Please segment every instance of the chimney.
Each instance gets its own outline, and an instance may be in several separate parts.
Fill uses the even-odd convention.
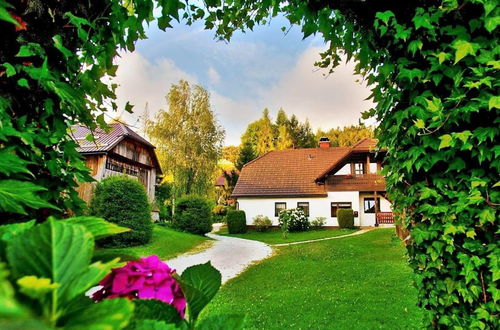
[[[330,141],[328,137],[321,137],[319,141],[319,147],[322,148],[330,148]]]

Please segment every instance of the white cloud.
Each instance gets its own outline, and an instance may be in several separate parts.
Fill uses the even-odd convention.
[[[361,116],[361,112],[372,107],[374,103],[364,100],[369,96],[370,92],[366,85],[358,82],[362,77],[353,75],[354,63],[342,64],[336,68],[334,73],[325,77],[326,70],[321,70],[314,66],[314,62],[319,60],[319,53],[324,49],[317,47],[310,47],[298,59],[295,66],[278,81],[275,85],[262,95],[262,104],[270,108],[274,112],[282,106],[288,114],[296,114],[301,121],[307,118],[315,129],[320,128],[327,129],[339,126],[357,124]]]
[[[218,72],[215,70],[213,66],[210,66],[207,72],[207,74],[211,83],[213,84],[217,84],[219,83],[221,78]]]

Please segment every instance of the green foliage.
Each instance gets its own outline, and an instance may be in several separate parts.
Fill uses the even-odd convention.
[[[379,1],[370,0],[358,6],[355,2],[285,2],[256,3],[251,1],[227,2],[216,8],[224,13],[222,20],[231,23],[217,25],[217,31],[221,38],[229,38],[236,29],[249,29],[281,13],[293,24],[301,24],[304,37],[317,33],[321,34],[328,46],[317,65],[332,72],[340,62],[342,53],[356,61],[355,72],[363,75],[372,89],[371,99],[376,107],[365,112],[363,118],[374,117],[380,123],[374,135],[379,139],[379,146],[387,150],[384,170],[389,198],[404,227],[410,230],[412,239],[408,247],[409,262],[415,273],[420,306],[430,312],[426,326],[454,328],[497,328],[499,311],[498,256],[500,252],[497,241],[500,195],[497,183],[500,165],[498,144],[500,121],[497,108],[500,83],[498,35],[500,8],[497,1],[392,2],[386,4],[382,13]],[[207,18],[215,20],[214,7]]]
[[[269,218],[269,217],[261,215],[257,215],[257,216],[253,218],[253,225],[256,231],[260,232],[264,232],[268,231],[271,226],[272,226],[272,222]]]
[[[326,222],[326,217],[317,217],[310,221],[310,224],[311,228],[316,229],[314,230],[322,229]]]
[[[104,263],[98,262],[90,263],[94,245],[94,236],[86,227],[78,223],[78,219],[57,220],[50,218],[40,225],[24,223],[0,226],[1,237],[6,246],[6,260],[11,271],[10,275],[0,268],[0,295],[5,306],[0,306],[0,317],[3,321],[2,326],[10,327],[21,326],[27,322],[40,322],[39,327],[69,327],[77,325],[83,327],[104,327],[123,328],[128,323],[133,306],[127,299],[118,299],[96,304],[84,296],[86,291],[97,284],[111,269],[118,266],[118,259]],[[111,235],[121,229],[115,225],[106,223],[101,219],[102,229],[99,230],[99,235]],[[14,287],[18,291],[14,297]],[[17,283],[16,288],[10,283]]]
[[[292,209],[289,209],[281,211],[278,219],[280,227],[285,228],[290,232],[307,231],[310,225],[307,217],[304,212],[301,208],[296,208]]]
[[[374,130],[371,126],[357,125],[352,125],[341,128],[339,127],[327,131],[317,130],[316,136],[317,142],[322,137],[328,137],[330,141],[330,147],[347,147],[352,146],[361,140],[365,138],[374,138]]]
[[[212,220],[211,207],[209,201],[204,197],[192,195],[188,195],[183,197],[176,201],[175,210],[175,214],[173,224],[175,227],[183,231],[199,235],[203,235],[211,231],[212,227]]]
[[[161,110],[157,112],[154,120],[148,120],[146,124],[146,132],[157,147],[156,151],[163,169],[173,175],[173,192],[175,196],[181,196],[185,194],[195,194],[206,195],[213,187],[213,174],[220,156],[225,133],[218,123],[210,104],[210,96],[207,90],[199,85],[191,85],[186,81],[182,80],[177,84],[173,84],[167,96],[168,110]]]
[[[247,229],[246,222],[246,216],[244,211],[242,210],[230,210],[227,212],[226,219],[227,225],[229,233],[232,234],[245,233]]]
[[[239,157],[235,165],[238,170],[241,170],[245,164],[257,158],[257,155],[251,142],[249,141],[245,141],[240,148],[240,152]]]
[[[152,233],[152,224],[150,208],[147,195],[144,186],[137,180],[124,175],[107,177],[97,184],[90,205],[90,214],[95,216],[104,218],[108,221],[131,229],[131,231],[100,240],[99,244],[108,247],[124,247],[145,244],[150,241]]]
[[[354,213],[352,209],[347,209],[339,208],[337,211],[337,218],[338,224],[340,228],[353,228],[354,226]]]

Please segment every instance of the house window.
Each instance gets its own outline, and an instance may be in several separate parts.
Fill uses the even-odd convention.
[[[356,175],[360,175],[365,174],[365,164],[363,163],[355,163],[354,166],[354,174]]]
[[[297,208],[299,208],[303,210],[304,214],[308,217],[309,217],[309,202],[298,202],[297,204]]]
[[[375,199],[373,198],[364,198],[364,213],[375,213]],[[377,198],[377,210],[380,210],[380,198]]]
[[[276,202],[275,205],[275,217],[278,217],[280,212],[284,210],[286,210],[286,203],[284,202]]]
[[[337,210],[341,208],[347,209],[351,209],[352,207],[352,203],[350,202],[332,202],[331,205],[331,217],[337,217]]]

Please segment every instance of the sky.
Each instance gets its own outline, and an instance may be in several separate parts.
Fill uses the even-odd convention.
[[[141,129],[139,119],[147,107],[150,120],[159,109],[168,109],[166,97],[171,85],[182,79],[201,85],[210,92],[212,108],[219,123],[226,131],[225,145],[238,145],[242,134],[249,123],[259,118],[264,108],[268,108],[273,118],[281,107],[290,115],[295,114],[302,121],[309,120],[314,130],[334,128],[359,123],[361,112],[373,106],[371,102],[365,100],[371,93],[359,76],[353,75],[353,63],[341,64],[333,74],[326,76],[327,71],[313,66],[325,46],[321,38],[312,36],[303,40],[299,27],[293,26],[286,34],[281,30],[282,25],[288,27],[284,18],[276,18],[269,24],[244,33],[237,32],[229,43],[215,40],[213,31],[204,30],[201,22],[190,26],[179,24],[166,31],[161,31],[153,23],[147,30],[148,39],[139,40],[133,53],[121,53],[116,62],[119,66],[114,82],[118,83],[117,96],[118,105],[123,109],[127,101],[134,105],[134,114],[118,113],[119,117],[137,130]]]

